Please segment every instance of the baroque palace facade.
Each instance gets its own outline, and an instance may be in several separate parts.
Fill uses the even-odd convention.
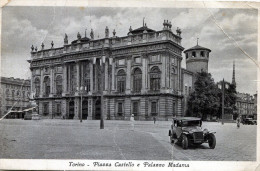
[[[181,31],[178,27],[175,34],[173,33],[170,22],[164,20],[162,31],[156,31],[149,28],[144,23],[142,27],[134,30],[130,27],[128,34],[124,37],[117,37],[114,29],[111,37],[109,34],[109,29],[105,27],[105,38],[99,39],[95,39],[93,29],[90,33],[90,38],[81,36],[79,32],[76,39],[69,44],[67,35],[65,33],[64,46],[55,49],[52,41],[50,49],[44,49],[43,43],[40,50],[32,46],[31,59],[29,60],[32,77],[31,82],[32,92],[39,108],[39,114],[48,118],[52,117],[56,118],[79,119],[82,111],[82,119],[100,119],[101,115],[101,106],[103,106],[103,113],[104,119],[129,119],[133,113],[136,120],[149,120],[156,116],[161,120],[165,120],[170,119],[174,116],[182,116],[185,112],[186,98],[191,91],[194,80],[194,72],[203,70],[207,72],[209,54],[210,50],[202,47],[198,45],[185,51],[187,63],[187,70],[181,68],[182,52],[184,49],[181,44]]]

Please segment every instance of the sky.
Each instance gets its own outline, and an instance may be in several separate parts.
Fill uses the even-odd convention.
[[[130,26],[134,29],[141,27],[143,24],[143,17],[145,17],[145,22],[149,28],[159,31],[163,29],[163,20],[169,20],[173,24],[172,29],[174,33],[177,27],[181,28],[182,32],[182,46],[186,49],[193,47],[197,44],[197,38],[199,38],[199,45],[211,49],[209,64],[209,71],[216,82],[224,79],[230,83],[232,79],[233,61],[235,61],[236,67],[236,73],[237,91],[253,94],[256,93],[257,87],[256,83],[257,75],[257,67],[253,60],[257,60],[257,45],[258,25],[257,10],[253,9],[214,9],[164,8],[114,8],[110,7],[106,8],[60,7],[11,7],[5,6],[2,12],[2,35],[1,39],[2,43],[1,52],[1,70],[2,76],[28,79],[30,76],[29,64],[27,61],[30,57],[31,46],[37,46],[39,50],[42,42],[45,44],[45,49],[51,48],[51,41],[54,41],[54,47],[62,47],[65,33],[68,35],[69,42],[75,40],[79,31],[83,37],[86,28],[88,38],[92,27],[95,37],[103,38],[105,34],[105,27],[108,26],[111,37],[114,28],[116,32],[116,36],[126,36]],[[182,67],[186,68],[184,55],[183,53]]]

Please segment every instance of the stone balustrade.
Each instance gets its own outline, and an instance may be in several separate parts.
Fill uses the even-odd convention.
[[[106,47],[115,48],[123,46],[140,44],[150,42],[156,42],[158,41],[169,40],[173,42],[178,45],[181,45],[181,37],[174,34],[169,30],[161,30],[163,31],[159,31],[151,33],[146,33],[130,35],[123,37],[115,37],[99,39],[95,40],[91,40],[87,42],[80,42],[63,46],[63,47],[47,49],[42,50],[35,52],[31,52],[31,59],[36,59],[50,57],[61,55],[67,53],[75,52],[79,51],[83,51],[99,49]]]

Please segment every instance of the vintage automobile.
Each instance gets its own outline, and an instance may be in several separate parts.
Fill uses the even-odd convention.
[[[241,121],[243,125],[257,125],[257,121],[255,120],[252,119],[254,118],[243,118],[242,121]]]
[[[169,134],[171,143],[174,143],[174,139],[175,141],[176,139],[177,143],[181,144],[183,149],[187,149],[189,145],[199,145],[203,143],[208,143],[210,148],[213,149],[215,148],[216,144],[215,132],[211,132],[206,129],[202,130],[201,126],[202,122],[200,118],[192,117],[177,117],[173,119],[170,131],[169,129]]]

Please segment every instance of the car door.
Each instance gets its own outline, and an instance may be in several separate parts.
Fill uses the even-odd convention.
[[[182,132],[181,121],[177,121],[176,132],[177,138],[179,138],[181,136]]]

